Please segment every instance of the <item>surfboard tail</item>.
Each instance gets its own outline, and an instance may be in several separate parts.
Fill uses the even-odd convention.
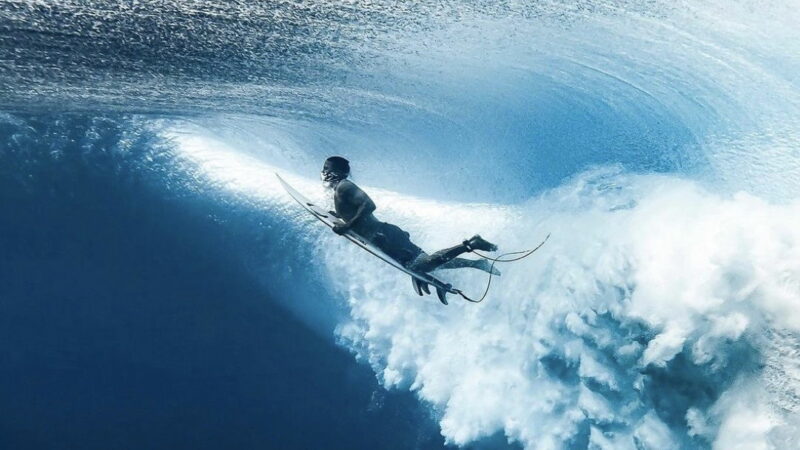
[[[415,291],[418,295],[422,296],[425,294],[429,294],[431,293],[429,284],[417,279],[417,278],[412,277],[412,284]],[[436,286],[436,290],[437,296],[440,302],[445,305],[448,305],[448,302],[446,298],[447,291],[440,287]]]

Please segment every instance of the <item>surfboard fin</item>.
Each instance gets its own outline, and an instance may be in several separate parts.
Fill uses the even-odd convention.
[[[424,294],[431,294],[430,288],[429,284],[417,279],[417,278],[412,277],[412,284],[416,293],[421,296]],[[442,296],[437,288],[437,297],[438,295],[441,301]],[[447,304],[446,301],[443,303]]]
[[[423,296],[423,287],[420,285],[424,284],[417,279],[413,277],[411,278],[413,287],[415,291],[419,296]],[[424,288],[427,289],[427,286]]]
[[[446,299],[446,292],[444,289],[437,287],[436,289],[437,295],[441,303],[445,305],[449,305]]]
[[[421,287],[423,291],[424,292],[429,295],[431,294],[431,292],[428,284],[424,282],[420,282]]]

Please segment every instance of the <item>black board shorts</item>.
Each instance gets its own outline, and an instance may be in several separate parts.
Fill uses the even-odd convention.
[[[382,222],[376,227],[371,238],[372,243],[382,250],[385,253],[405,266],[407,266],[419,256],[424,251],[411,242],[409,233],[392,224]]]

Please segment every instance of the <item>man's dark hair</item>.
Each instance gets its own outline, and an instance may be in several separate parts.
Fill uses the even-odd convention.
[[[350,170],[349,161],[341,156],[333,156],[328,158],[327,158],[326,162],[330,162],[335,170],[349,176]]]

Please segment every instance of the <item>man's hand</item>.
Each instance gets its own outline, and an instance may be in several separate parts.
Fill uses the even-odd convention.
[[[351,228],[349,224],[344,223],[340,223],[342,224],[335,224],[332,229],[337,234],[342,235],[346,233]]]

